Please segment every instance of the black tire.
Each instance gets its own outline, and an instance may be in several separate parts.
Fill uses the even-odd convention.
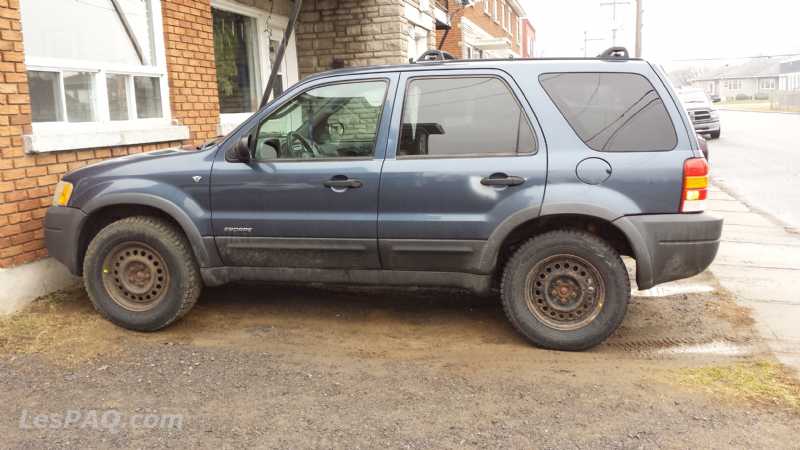
[[[504,268],[501,289],[502,302],[506,315],[514,327],[533,344],[548,349],[575,351],[587,349],[599,344],[614,332],[623,321],[630,296],[630,283],[627,270],[618,253],[603,240],[589,233],[576,230],[561,230],[544,233],[531,239],[518,248]]]
[[[709,135],[711,139],[717,139],[719,138],[721,134],[721,130],[717,130],[717,131],[710,132]]]
[[[103,228],[90,243],[84,258],[83,271],[84,285],[96,310],[109,320],[122,327],[138,331],[154,331],[167,326],[187,313],[195,304],[203,288],[198,266],[189,243],[182,230],[165,220],[153,217],[139,216],[119,220]]]

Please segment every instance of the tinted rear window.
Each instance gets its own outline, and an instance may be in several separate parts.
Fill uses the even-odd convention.
[[[660,97],[650,82],[641,75],[628,73],[550,73],[540,75],[540,83],[567,121],[586,145],[595,150],[613,152],[638,151],[662,151],[674,149],[677,144],[676,132],[668,113]]]

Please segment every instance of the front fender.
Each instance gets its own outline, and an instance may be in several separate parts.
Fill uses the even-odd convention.
[[[173,219],[180,225],[191,245],[200,267],[213,267],[222,264],[212,238],[203,238],[210,235],[210,223],[210,215],[193,198],[183,195],[180,208],[176,203],[163,197],[148,193],[126,192],[110,193],[106,192],[91,199],[78,207],[88,215],[107,207],[121,205],[133,205],[149,207],[159,210]],[[194,218],[187,212],[191,212]]]

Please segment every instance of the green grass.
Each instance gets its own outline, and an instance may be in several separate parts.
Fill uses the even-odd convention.
[[[714,366],[682,370],[679,375],[679,382],[684,385],[699,387],[711,393],[718,394],[736,399],[753,401],[786,407],[796,410],[800,410],[800,386],[793,380],[784,367],[776,363],[767,361],[756,361],[722,366]]]

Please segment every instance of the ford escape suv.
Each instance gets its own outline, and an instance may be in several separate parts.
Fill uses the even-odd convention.
[[[448,61],[340,70],[315,75],[293,86],[220,141],[195,151],[164,150],[110,160],[65,174],[45,219],[48,252],[82,278],[95,309],[114,323],[133,330],[153,331],[168,325],[190,311],[204,287],[240,280],[460,287],[480,293],[500,292],[503,307],[512,325],[531,342],[544,348],[582,350],[604,341],[622,322],[632,289],[621,254],[634,258],[639,289],[700,273],[711,263],[718,249],[722,221],[703,212],[708,186],[708,166],[699,149],[692,124],[662,72],[643,60],[612,58],[585,59]]]

